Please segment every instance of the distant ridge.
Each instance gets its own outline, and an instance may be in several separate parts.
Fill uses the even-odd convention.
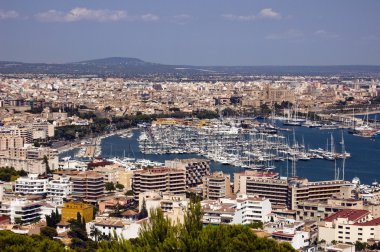
[[[62,75],[86,75],[107,76],[122,77],[138,75],[158,74],[195,75],[208,75],[225,74],[248,75],[320,75],[359,76],[380,76],[380,66],[353,65],[341,66],[200,66],[178,65],[169,65],[147,62],[137,58],[123,57],[108,57],[110,58],[97,59],[68,63],[57,64],[39,63],[29,63],[6,61],[0,61],[0,74],[39,74]]]

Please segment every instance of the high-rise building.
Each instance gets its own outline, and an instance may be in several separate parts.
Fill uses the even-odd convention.
[[[74,199],[81,200],[91,203],[97,203],[100,198],[104,196],[104,188],[105,184],[104,181],[104,177],[96,172],[90,171],[81,172],[71,177],[71,181],[73,182],[73,189],[72,196]]]
[[[256,195],[270,199],[272,204],[282,205],[286,206],[290,209],[296,209],[298,203],[307,200],[327,200],[334,196],[339,196],[343,198],[351,198],[351,183],[339,180],[327,181],[310,182],[306,179],[296,177],[290,178],[280,178],[278,173],[271,172],[247,171],[249,172],[237,173],[235,174],[234,193],[238,192],[250,195]]]
[[[165,168],[156,168],[145,170],[139,170],[134,173],[132,179],[132,187],[134,195],[135,200],[138,201],[139,199],[139,194],[142,192],[151,191],[155,191],[168,192],[174,194],[184,194],[186,189],[186,174],[185,170],[181,169],[174,169],[163,167]]]
[[[222,198],[228,196],[229,196],[233,193],[231,192],[230,175],[228,174],[223,174],[223,172],[214,172],[213,174],[203,177],[203,197],[207,199],[215,199]]]
[[[186,171],[186,186],[189,187],[193,187],[202,184],[202,178],[205,176],[210,174],[210,161],[206,159],[197,159],[193,158],[195,159],[184,159],[166,160],[165,162],[165,166],[169,168],[177,169],[181,169]]]

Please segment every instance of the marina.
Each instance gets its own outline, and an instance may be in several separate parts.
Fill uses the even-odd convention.
[[[277,138],[286,143],[288,138],[291,145],[294,138],[299,145],[303,145],[310,152],[317,152],[322,150],[331,149],[331,138],[334,138],[334,145],[338,153],[342,153],[342,134],[345,148],[344,153],[350,153],[351,157],[344,159],[330,160],[322,158],[314,158],[307,161],[300,159],[295,162],[296,176],[305,177],[312,181],[325,180],[334,179],[339,168],[341,178],[343,174],[342,168],[344,163],[345,169],[344,174],[346,180],[351,180],[355,177],[359,177],[362,183],[371,184],[375,179],[380,177],[380,168],[376,158],[380,155],[380,141],[373,138],[369,139],[356,136],[348,133],[347,129],[322,130],[315,128],[302,127],[282,126],[281,121],[275,120],[275,127],[281,127],[283,128],[277,137],[268,137],[273,140]],[[101,140],[100,148],[101,156],[105,158],[117,158],[123,160],[127,158],[149,160],[162,163],[166,160],[180,158],[185,158],[200,157],[195,152],[191,153],[170,153],[154,154],[146,150],[140,149],[139,138],[144,138],[146,129],[134,129],[132,138],[124,138],[119,135],[109,135]],[[282,176],[292,175],[292,158],[268,163],[275,165],[275,171],[279,172]],[[228,164],[222,164],[221,162],[211,161],[211,171],[221,171],[231,174],[245,170],[245,168]],[[79,149],[74,149],[67,152],[61,153],[59,157],[70,156],[74,159]],[[265,138],[258,133],[255,135],[248,135],[247,137],[253,139],[258,136]],[[250,162],[253,163],[253,157]],[[282,137],[278,137],[281,133]]]

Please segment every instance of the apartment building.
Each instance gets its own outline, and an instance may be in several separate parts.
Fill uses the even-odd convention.
[[[213,174],[203,177],[203,197],[206,199],[216,199],[230,196],[232,193],[231,187],[230,176],[229,174],[225,174],[222,172],[214,172]]]
[[[166,160],[165,163],[165,167],[171,168],[174,169],[181,169],[186,171],[186,186],[189,187],[194,187],[198,185],[202,184],[202,178],[205,176],[210,174],[210,161],[206,159],[177,159],[173,160]]]
[[[47,188],[47,194],[49,197],[56,198],[62,198],[60,199],[66,198],[73,193],[73,182],[69,179],[71,178],[62,176],[57,179],[50,180],[48,183]]]
[[[98,172],[98,173],[103,175],[105,179],[105,182],[113,182],[114,184],[118,183],[124,185],[126,191],[127,190],[131,190],[132,188],[132,181],[133,171],[126,171],[126,169],[116,164],[109,164],[111,165],[100,166],[95,168],[94,171]]]
[[[24,145],[24,147],[18,148],[11,148],[7,150],[1,152],[0,159],[0,166],[6,166],[13,167],[17,170],[23,170],[29,173],[36,173],[41,174],[46,172],[46,166],[44,162],[44,157],[46,156],[49,167],[52,171],[58,169],[58,154],[57,150],[49,148],[42,148],[44,147],[37,148],[30,145]]]
[[[332,181],[328,181],[310,182],[306,179],[296,177],[290,178],[280,178],[278,173],[270,172],[246,172],[244,173],[236,173],[235,176],[234,191],[251,195],[256,195],[270,199],[273,204],[286,206],[290,209],[296,209],[298,203],[307,200],[327,200],[335,196],[339,196],[342,198],[351,198],[351,192],[352,188],[351,183],[344,181],[340,181],[336,180]]]
[[[82,200],[86,202],[96,204],[104,195],[104,187],[105,185],[103,176],[96,172],[90,171],[86,171],[84,172],[80,172],[76,174],[71,176],[71,180],[73,183],[72,198],[79,200]]]
[[[149,191],[140,193],[139,198],[139,211],[141,211],[143,199],[145,200],[146,208],[148,211],[149,218],[150,216],[150,210],[160,208],[163,212],[166,217],[174,224],[179,223],[184,223],[185,214],[189,203],[189,199],[187,199],[185,194],[173,194],[165,192],[153,191]]]
[[[314,200],[306,200],[301,202],[297,204],[296,212],[297,211],[296,216],[297,220],[306,220],[321,221],[331,215],[342,210],[347,209],[357,209],[366,210],[362,200],[348,199],[343,199],[331,198],[326,201]]]
[[[24,145],[24,138],[19,136],[7,135],[0,135],[0,151],[4,151],[13,148],[22,148]]]
[[[32,195],[39,195],[46,194],[47,192],[48,179],[46,178],[39,178],[39,174],[28,174],[28,176],[26,177],[20,177],[16,180],[15,185],[15,193],[19,194]]]
[[[155,191],[168,192],[174,194],[184,194],[186,189],[186,171],[183,169],[174,169],[163,167],[165,168],[156,168],[144,170],[139,170],[134,172],[132,179],[132,188],[134,195],[135,201],[139,200],[139,194],[143,192],[151,191]]]
[[[319,224],[319,229],[318,233],[319,237],[319,240],[325,240],[329,244],[334,240],[340,243],[351,243],[353,244],[357,241],[361,242],[365,242],[369,239],[380,240],[380,218],[373,218],[371,214],[367,210],[350,209],[346,209],[338,212],[324,219],[324,221]]]
[[[91,230],[94,228],[98,230],[100,234],[111,237],[117,236],[118,238],[125,239],[130,239],[139,237],[139,232],[143,221],[135,221],[118,218],[108,217],[97,217],[96,219],[90,222],[86,223],[86,229],[89,236],[92,240],[95,240],[95,236],[91,236]]]
[[[221,198],[217,200],[205,200],[200,203],[204,212],[203,219],[203,223],[206,224],[218,225],[223,224],[248,224],[252,223],[256,221],[260,221],[264,223],[270,221],[270,217],[272,209],[270,199],[261,198],[253,196],[249,196],[244,194],[238,194],[237,197],[229,197]]]
[[[37,221],[42,217],[41,214],[41,204],[21,199],[17,199],[15,200],[4,202],[2,202],[0,210],[0,214],[2,215],[9,216],[11,221],[11,223],[24,224],[29,224],[35,221]]]

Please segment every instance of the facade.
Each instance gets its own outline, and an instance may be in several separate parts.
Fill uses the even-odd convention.
[[[173,160],[169,160],[165,161],[165,166],[170,168],[177,169],[181,169],[186,171],[186,186],[189,187],[194,187],[198,185],[202,184],[202,178],[205,176],[210,174],[210,161],[206,159],[177,159]]]
[[[211,175],[210,175],[203,177],[203,186],[204,188],[203,193],[203,197],[207,199],[216,199],[230,196],[233,193],[231,192],[230,175],[228,174],[223,174],[223,172],[215,172]]]
[[[48,178],[44,178],[40,179],[37,174],[28,174],[28,176],[26,177],[20,177],[16,180],[15,185],[15,193],[21,194],[38,195],[44,194],[47,193]]]
[[[366,242],[370,239],[379,240],[380,238],[380,218],[373,218],[369,212],[365,210],[350,209],[346,209],[338,212],[324,219],[324,221],[319,224],[319,240],[325,240],[328,245],[334,240],[340,243],[351,243],[353,244],[357,241],[362,242]]]
[[[11,223],[24,224],[29,224],[33,222],[38,221],[42,216],[41,208],[41,204],[25,200],[20,199],[16,199],[8,202],[2,202],[0,210],[0,214],[2,215],[9,216],[11,221]]]
[[[134,195],[135,201],[139,200],[139,194],[143,192],[151,191],[155,191],[166,192],[173,194],[184,194],[186,189],[186,174],[185,170],[181,169],[159,168],[154,168],[152,169],[135,171],[132,178],[133,183],[132,187]]]
[[[97,167],[93,170],[104,176],[105,180],[105,182],[113,182],[114,184],[118,183],[124,185],[125,190],[131,190],[132,188],[132,179],[133,171],[128,171],[123,167],[117,166],[119,165],[111,164],[113,165],[108,165],[100,167]]]
[[[334,196],[338,196],[347,198],[351,198],[351,192],[352,188],[351,183],[344,181],[337,180],[331,181],[310,182],[306,179],[295,177],[287,179],[288,178],[280,178],[278,173],[270,172],[246,172],[244,173],[236,173],[235,176],[234,191],[251,195],[256,195],[270,199],[273,204],[283,205],[288,207],[290,209],[296,209],[298,203],[308,200],[328,200]]]
[[[89,171],[81,172],[75,175],[71,176],[71,180],[73,183],[72,197],[78,200],[82,200],[89,203],[95,203],[99,201],[104,195],[104,187],[105,185],[103,176],[95,172]]]
[[[297,204],[297,209],[296,207],[297,215],[296,214],[297,220],[308,220],[321,221],[331,215],[341,210],[348,209],[364,209],[365,207],[362,200],[358,200],[350,199],[341,199],[331,198],[326,201],[312,200],[303,201]]]
[[[66,198],[73,193],[73,184],[72,180],[71,182],[69,177],[59,177],[58,179],[54,179],[48,182],[47,189],[47,194],[49,197],[56,198]]]
[[[91,235],[91,229],[95,228],[103,235],[111,237],[117,236],[118,238],[127,239],[137,238],[138,236],[141,225],[141,221],[132,221],[119,218],[106,217],[108,218],[97,217],[96,219],[86,224],[87,233]],[[93,241],[96,238],[90,235],[88,235]]]
[[[76,219],[77,217],[77,213],[81,213],[80,214],[85,220],[87,222],[91,221],[93,218],[93,206],[82,202],[65,202],[63,207],[61,211],[62,215],[62,221],[68,221],[72,219]]]
[[[206,224],[218,225],[223,224],[243,224],[243,225],[252,223],[256,221],[260,221],[264,223],[270,221],[271,212],[272,210],[270,201],[267,199],[250,196],[240,194],[236,197],[231,197],[221,198],[217,200],[205,200],[200,203],[204,212],[203,219],[203,223]]]
[[[181,194],[175,194],[165,193],[154,191],[147,191],[149,192],[140,193],[139,198],[139,212],[141,210],[143,199],[145,200],[146,208],[148,212],[148,216],[150,217],[150,210],[153,209],[160,208],[163,212],[166,217],[174,223],[183,223],[187,208],[189,203],[189,199],[187,199],[185,194],[179,195]]]

